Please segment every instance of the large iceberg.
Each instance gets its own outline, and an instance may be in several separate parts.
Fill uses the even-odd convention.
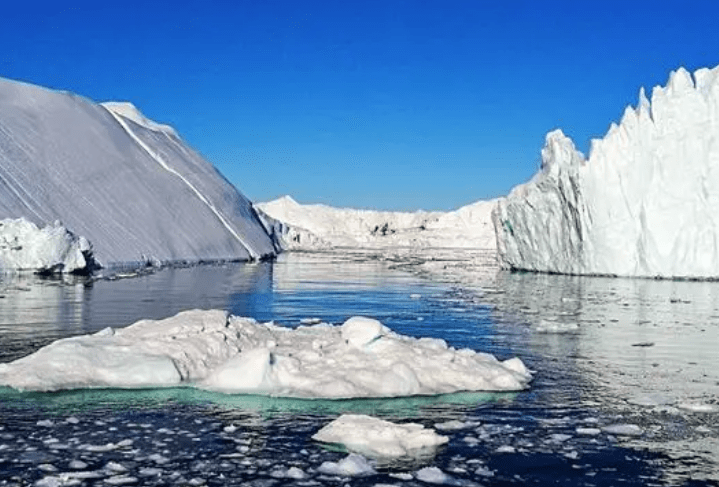
[[[403,247],[446,248],[477,248],[494,250],[497,246],[491,215],[497,200],[479,201],[450,212],[429,212],[425,211],[407,212],[398,212],[337,208],[319,204],[311,205],[299,204],[289,196],[256,205],[262,217],[286,250],[320,250],[335,247],[373,248],[380,249]]]
[[[83,236],[92,244],[96,258],[102,265],[153,262],[256,259],[275,254],[274,245],[249,201],[209,163],[182,141],[172,128],[148,120],[130,103],[97,104],[78,96],[0,78],[0,219],[24,218],[41,227],[58,220],[74,234]]]
[[[23,390],[49,391],[66,389],[115,387],[126,388],[165,387],[187,385],[225,393],[250,393],[280,396],[321,398],[386,397],[448,393],[460,391],[513,391],[525,389],[532,377],[518,357],[499,362],[494,356],[466,349],[456,350],[439,339],[406,337],[393,332],[376,320],[360,317],[351,318],[340,326],[321,324],[292,329],[232,316],[220,310],[201,311],[193,309],[163,320],[144,320],[122,329],[106,329],[95,334],[62,339],[16,361],[0,365],[0,384]]]
[[[619,125],[612,124],[604,139],[593,141],[588,160],[560,130],[548,133],[542,155],[541,170],[532,180],[513,189],[507,198],[499,202],[494,217],[500,259],[506,268],[559,273],[675,278],[718,278],[719,271],[719,68],[698,70],[692,75],[683,68],[671,73],[666,87],[654,87],[650,101],[641,90],[637,108],[627,107]]]

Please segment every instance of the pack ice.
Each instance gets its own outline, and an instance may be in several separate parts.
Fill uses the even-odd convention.
[[[425,211],[407,212],[394,212],[330,207],[322,204],[308,205],[300,204],[287,195],[276,200],[256,204],[261,215],[286,250],[320,250],[335,247],[376,248],[416,247],[479,248],[492,250],[496,248],[496,239],[491,214],[497,200],[479,201],[450,212],[429,212]]]
[[[573,142],[560,131],[548,133],[542,155],[541,169],[529,183],[514,188],[505,200],[500,201],[493,216],[501,261],[507,268],[564,273],[650,277],[719,278],[719,85],[719,68],[698,70],[692,75],[683,68],[671,73],[666,87],[655,87],[649,101],[641,89],[637,108],[627,107],[619,125],[612,124],[604,139],[593,141],[588,160],[576,150]]]
[[[260,258],[274,253],[273,243],[248,200],[211,165],[182,141],[172,128],[148,120],[130,103],[97,104],[75,95],[0,78],[0,219],[25,219],[42,228],[59,219],[66,229],[90,242],[97,260],[104,265],[155,262],[212,260],[240,260]]]
[[[491,355],[465,349],[457,350],[438,339],[406,337],[393,332],[378,321],[369,318],[355,317],[338,326],[320,324],[293,329],[233,316],[218,310],[191,310],[160,321],[144,320],[122,329],[106,329],[95,334],[61,339],[23,358],[0,366],[0,384],[22,390],[51,391],[64,389],[117,387],[124,388],[165,387],[185,385],[227,393],[250,393],[280,396],[319,398],[383,397],[448,393],[459,391],[513,391],[525,389],[532,377],[519,358],[500,361]]]

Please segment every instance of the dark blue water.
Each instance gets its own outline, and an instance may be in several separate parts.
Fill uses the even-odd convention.
[[[5,278],[0,291],[0,363],[18,358],[58,338],[93,332],[109,326],[122,327],[144,318],[163,318],[191,308],[222,308],[238,315],[295,327],[306,317],[339,324],[354,314],[374,317],[400,333],[444,338],[450,345],[490,352],[503,359],[519,355],[537,374],[530,390],[518,393],[464,393],[445,396],[341,401],[282,399],[209,393],[192,389],[142,390],[84,390],[47,394],[0,390],[0,485],[251,485],[426,485],[419,469],[435,466],[444,472],[443,482],[453,485],[712,485],[714,468],[698,450],[675,456],[673,445],[699,439],[711,453],[716,435],[716,418],[630,407],[602,380],[608,377],[586,362],[598,360],[584,342],[585,334],[536,335],[520,313],[548,285],[570,290],[574,283],[502,276],[503,293],[491,297],[397,272],[376,261],[350,262],[338,256],[286,255],[274,263],[166,269],[146,276],[109,280],[39,281],[33,278]],[[313,442],[310,437],[325,424],[345,412],[377,415],[393,421],[416,421],[431,427],[454,419],[466,423],[462,428],[441,432],[451,437],[448,445],[420,457],[375,463],[375,473],[343,478],[320,473],[321,463],[340,460],[347,455]],[[643,432],[638,438],[605,433],[581,434],[577,431],[627,423],[639,426]],[[576,302],[564,299],[563,309]],[[580,298],[590,304],[593,295]]]

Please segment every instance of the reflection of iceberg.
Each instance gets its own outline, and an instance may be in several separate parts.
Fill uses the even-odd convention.
[[[293,330],[268,324],[260,324],[250,319],[232,317],[221,311],[188,311],[162,321],[142,321],[121,330],[107,329],[95,334],[59,340],[27,357],[0,366],[0,383],[25,390],[52,390],[91,387],[119,387],[136,388],[188,384],[219,391],[307,397],[386,397],[425,394],[437,394],[468,390],[522,390],[532,378],[518,358],[500,362],[491,355],[449,348],[441,339],[416,339],[395,334],[377,321],[366,318],[352,318],[339,327],[323,324]]]
[[[673,72],[666,87],[655,87],[649,103],[642,90],[637,108],[627,108],[619,125],[613,124],[603,139],[594,141],[587,160],[559,130],[548,134],[542,154],[542,170],[529,182],[514,188],[507,198],[499,202],[495,217],[500,257],[508,268],[564,273],[656,277],[719,277],[718,215],[719,206],[719,68],[698,70],[692,75],[683,69]]]

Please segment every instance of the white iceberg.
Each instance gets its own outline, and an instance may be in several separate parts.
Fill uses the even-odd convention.
[[[642,89],[637,108],[627,107],[620,124],[612,124],[604,139],[593,141],[589,158],[585,159],[561,131],[549,132],[542,154],[542,170],[529,182],[514,188],[507,198],[499,202],[494,217],[500,258],[506,268],[560,273],[650,277],[719,278],[719,93],[719,68],[698,70],[692,75],[682,68],[671,74],[666,87],[655,87],[649,102]]]
[[[58,219],[71,231],[92,243],[96,259],[103,265],[182,261],[257,259],[275,254],[274,245],[249,201],[212,166],[180,139],[174,129],[148,120],[130,103],[97,104],[79,96],[0,78],[0,187],[0,219],[24,218],[41,227]]]
[[[428,449],[435,448],[450,441],[447,436],[438,435],[435,431],[420,424],[412,423],[398,424],[365,415],[345,414],[325,426],[311,438],[317,441],[327,443],[344,445],[348,451],[374,458],[399,457],[410,456],[422,453]]]
[[[87,272],[91,270],[94,264],[91,245],[84,237],[75,235],[57,222],[53,225],[39,228],[34,224],[24,219],[0,219],[0,271],[31,270],[47,273],[60,273]]]
[[[381,248],[412,247],[440,247],[496,249],[496,240],[491,215],[497,201],[480,201],[449,212],[397,212],[336,208],[320,204],[312,205],[299,204],[288,195],[276,200],[255,205],[286,250],[321,250],[334,247]]]
[[[499,362],[494,356],[465,349],[455,350],[439,339],[407,337],[394,333],[376,320],[360,317],[351,318],[341,326],[322,324],[292,329],[232,316],[220,310],[192,310],[161,321],[143,320],[120,330],[106,329],[93,335],[86,335],[58,340],[28,356],[0,366],[0,384],[22,390],[47,391],[78,388],[133,388],[187,385],[227,393],[250,393],[294,397],[323,398],[378,397],[439,394],[463,391],[515,391],[525,389],[532,377],[518,358]]]

